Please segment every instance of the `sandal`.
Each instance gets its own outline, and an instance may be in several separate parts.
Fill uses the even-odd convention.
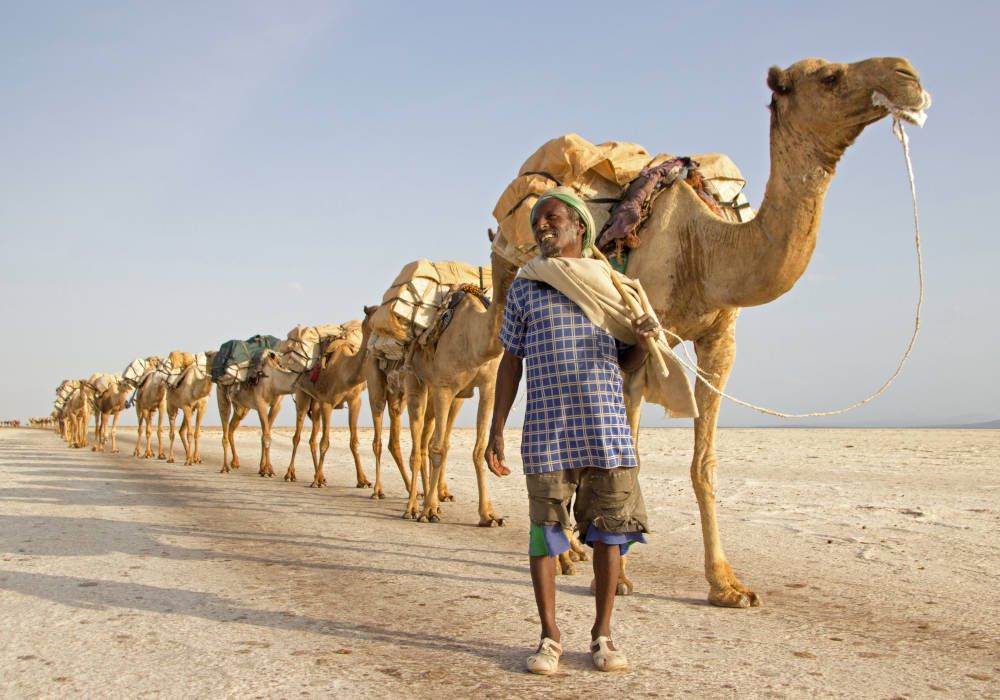
[[[541,675],[550,675],[556,672],[558,668],[558,663],[563,651],[561,645],[557,642],[548,637],[544,637],[535,653],[527,657],[526,666],[529,672]]]
[[[624,653],[618,650],[610,648],[612,642],[610,637],[606,636],[599,636],[591,642],[590,649],[591,654],[594,665],[598,670],[607,672],[625,670],[628,665],[628,660]]]

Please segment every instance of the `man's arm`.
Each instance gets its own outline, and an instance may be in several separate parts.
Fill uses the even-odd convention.
[[[487,464],[491,472],[499,476],[504,476],[510,473],[510,469],[505,464],[503,430],[517,391],[523,371],[523,363],[522,359],[505,350],[499,365],[495,386],[495,396],[492,420],[486,452]]]
[[[640,368],[648,358],[648,342],[656,337],[659,327],[657,320],[650,314],[631,321],[639,342],[620,353],[619,358],[619,363],[623,371],[630,373]]]

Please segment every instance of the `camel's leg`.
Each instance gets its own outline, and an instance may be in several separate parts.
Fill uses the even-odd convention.
[[[389,422],[390,420],[388,449],[396,464],[404,483],[404,487],[408,492],[410,488],[410,479],[405,467],[400,444],[401,432],[401,419],[403,408],[403,395],[395,395],[389,398],[388,404]]]
[[[312,401],[309,410],[309,415],[311,428],[309,439],[309,448],[314,470],[314,479],[310,486],[316,488],[316,471],[319,467],[320,460],[319,449],[319,443],[321,427],[321,407],[319,401]]]
[[[271,428],[280,410],[281,402],[281,396],[277,400],[270,404],[258,401],[257,409],[261,425],[261,458],[260,462],[259,475],[263,477],[274,477],[274,472],[270,460]]]
[[[691,477],[700,512],[705,554],[705,575],[710,585],[709,602],[715,605],[727,607],[746,607],[757,606],[761,603],[755,593],[741,584],[735,576],[723,550],[717,520],[715,492],[715,480],[717,461],[714,443],[718,415],[721,401],[720,397],[698,380],[695,391],[699,415],[694,421],[695,433],[694,452],[691,468]],[[734,317],[730,317],[727,324],[695,342],[698,363],[719,390],[723,390],[731,370],[735,354]]]
[[[92,444],[92,451],[96,451],[99,449],[101,432],[101,428],[100,424],[103,413],[99,410],[95,410],[94,417],[95,430],[94,431],[94,440]]]
[[[193,437],[192,423],[194,408],[189,404],[183,406],[182,411],[182,420],[179,432],[180,437],[184,450],[185,458],[184,462],[185,466],[191,465],[193,461],[192,449]]]
[[[178,412],[176,408],[168,413],[169,447],[168,445],[167,463],[175,463],[174,452],[174,447],[176,428],[176,420]],[[183,436],[181,438],[186,450],[186,442]],[[182,421],[181,431],[184,431],[184,425]]]
[[[423,457],[421,449],[426,408],[427,388],[413,378],[408,376],[406,394],[411,436],[410,475],[410,485],[408,499],[403,517],[409,519],[416,519],[418,515],[417,496],[417,476],[422,466]],[[428,493],[425,483],[424,494]]]
[[[385,404],[384,397],[379,403],[373,395],[372,385],[368,384],[369,401],[373,425],[373,438],[372,447],[375,464],[376,477],[371,498],[375,500],[385,498],[381,478],[382,434],[383,416]],[[403,471],[404,482],[409,481]]]
[[[110,429],[111,450],[112,454],[120,452],[117,446],[117,425],[121,411],[114,411],[113,417]]]
[[[231,404],[223,387],[219,386],[216,389],[216,396],[222,430],[223,463],[220,472],[227,472],[230,470],[229,463],[230,445],[229,438],[229,429]]]
[[[356,487],[361,489],[373,486],[368,480],[362,466],[360,456],[360,446],[357,428],[362,399],[359,391],[348,400],[348,416],[350,439],[349,445],[354,461],[356,469]],[[323,419],[328,422],[324,426],[324,442],[329,443],[329,412]],[[322,447],[321,464],[326,452],[326,447]]]
[[[142,448],[143,432],[143,416],[141,410],[137,409],[137,438],[135,448],[133,453],[136,458],[143,454]]]
[[[309,397],[303,395],[300,402],[298,395],[295,402],[296,410],[296,418],[295,429],[292,439],[292,447],[289,465],[284,476],[284,481],[288,481],[292,482],[296,481],[295,467],[294,463],[297,450],[301,437],[302,429],[306,413],[311,405],[312,401]]]
[[[164,397],[161,401],[157,409],[157,459],[164,460],[166,459],[166,453],[163,447],[163,423],[164,415],[166,412],[166,401]]]
[[[485,455],[489,426],[492,415],[494,402],[494,392],[490,387],[487,391],[479,390],[479,400],[477,409],[476,428],[476,439],[472,457],[476,474],[479,499],[479,526],[489,527],[495,524],[502,527],[505,523],[503,518],[497,516],[488,497],[487,474]]]
[[[454,422],[465,399],[455,398],[452,402],[449,412],[449,422],[444,433],[442,447],[442,454],[443,456],[437,481],[438,497],[440,502],[450,501],[454,501],[454,497],[447,488],[446,481],[447,456],[450,452],[451,438]]]
[[[144,411],[145,432],[146,442],[144,454],[144,458],[150,458],[156,456],[152,449],[152,411]]]
[[[207,399],[202,399],[196,406],[195,428],[194,427],[192,464],[199,464],[203,462],[200,454],[200,439],[201,425],[204,414],[207,407]]]
[[[429,522],[440,522],[440,507],[438,485],[446,457],[446,445],[448,429],[453,419],[451,411],[455,397],[444,388],[436,391],[429,391],[428,401],[434,410],[435,418],[435,427],[431,437],[428,452],[430,463],[430,476],[425,495],[423,507],[419,520]]]
[[[333,408],[329,403],[316,401],[312,415],[313,427],[310,437],[310,448],[313,459],[314,471],[314,479],[310,486],[318,488],[326,485],[326,479],[322,469],[329,443],[330,418]]]
[[[428,484],[428,470],[429,448],[436,422],[432,404],[425,399],[426,408],[422,428],[420,440],[420,455],[419,460],[423,490],[423,494],[427,494]]]

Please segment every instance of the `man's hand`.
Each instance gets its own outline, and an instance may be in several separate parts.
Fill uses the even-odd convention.
[[[642,340],[655,340],[659,333],[660,327],[657,319],[653,316],[649,314],[646,314],[632,321],[633,328],[637,336]]]
[[[487,461],[487,465],[491,472],[498,476],[505,476],[510,474],[510,469],[505,465],[504,452],[504,442],[502,433],[491,436],[487,446],[485,456]]]

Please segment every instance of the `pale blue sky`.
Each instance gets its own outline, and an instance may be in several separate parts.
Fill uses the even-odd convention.
[[[609,3],[1,2],[0,15],[0,289],[5,340],[0,351],[0,418],[46,415],[60,379],[120,370],[137,355],[215,348],[229,338],[261,333],[283,334],[295,324],[338,322],[360,316],[362,305],[375,302],[403,264],[418,257],[486,262],[493,204],[526,157],[547,138],[574,130],[592,141],[633,140],[658,153],[726,152],[742,168],[752,203],[759,204],[768,172],[766,71],[812,55],[843,62],[896,54],[911,59],[935,99],[925,129],[910,129],[922,219],[927,287],[923,330],[909,367],[885,397],[828,425],[968,422],[1000,418],[995,299],[1000,295],[995,204],[998,14],[994,4],[837,2],[835,13],[811,3],[652,3],[631,3],[622,17]],[[851,403],[873,391],[894,369],[909,337],[917,291],[911,210],[900,148],[884,121],[869,128],[842,160],[828,197],[818,247],[806,275],[791,292],[767,306],[744,311],[738,329],[739,353],[728,391],[747,400],[787,411],[825,410]],[[721,423],[772,425],[780,422],[728,404]],[[647,425],[661,424],[657,411],[649,411]],[[295,413],[289,400],[283,423]]]

